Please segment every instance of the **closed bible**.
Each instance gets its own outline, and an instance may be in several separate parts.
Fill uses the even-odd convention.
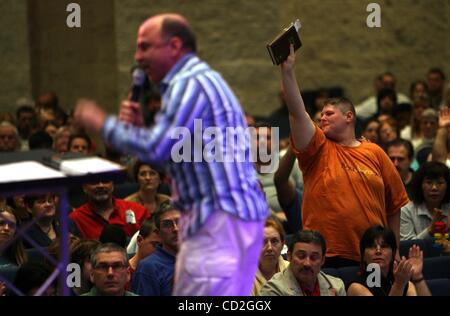
[[[290,51],[290,44],[293,44],[295,51],[302,46],[301,40],[294,24],[286,29],[280,34],[272,41],[266,45],[268,51],[274,65],[278,65],[285,61],[289,55]]]

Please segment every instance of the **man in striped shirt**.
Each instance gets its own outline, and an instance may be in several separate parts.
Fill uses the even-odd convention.
[[[161,14],[149,18],[139,27],[135,59],[154,84],[158,84],[162,95],[162,107],[156,118],[154,126],[149,129],[144,128],[139,104],[129,101],[123,101],[119,118],[108,116],[91,101],[83,101],[78,104],[75,113],[76,120],[87,127],[101,132],[107,142],[126,153],[136,155],[142,160],[166,166],[173,178],[173,193],[175,202],[183,212],[180,227],[181,246],[177,257],[174,295],[249,295],[256,270],[262,245],[264,220],[268,214],[268,207],[257,181],[255,170],[250,155],[250,138],[248,133],[240,133],[247,127],[240,104],[222,77],[196,56],[196,43],[195,36],[187,20],[178,14]],[[231,139],[235,142],[232,146],[227,142]],[[215,150],[209,150],[212,142]]]

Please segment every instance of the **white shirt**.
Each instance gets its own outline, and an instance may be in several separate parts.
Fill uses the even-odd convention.
[[[401,208],[400,221],[400,239],[403,240],[420,239],[424,239],[428,237],[432,237],[428,234],[428,228],[432,221],[432,216],[423,202],[421,205],[414,204],[411,200],[411,202]],[[447,222],[449,208],[449,204],[444,204],[440,207],[446,217],[442,221]]]

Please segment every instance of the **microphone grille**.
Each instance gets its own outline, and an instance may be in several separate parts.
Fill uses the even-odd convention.
[[[132,76],[133,78],[133,85],[141,86],[144,84],[146,75],[145,76],[145,72],[142,69],[138,68],[136,68],[133,72]]]

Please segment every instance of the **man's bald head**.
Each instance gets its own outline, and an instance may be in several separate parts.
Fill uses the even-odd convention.
[[[144,30],[148,28],[158,28],[160,32],[161,37],[167,42],[171,37],[176,37],[180,38],[183,44],[183,48],[190,52],[196,52],[197,49],[196,44],[196,38],[194,33],[190,24],[186,18],[178,14],[172,13],[166,13],[153,16],[148,19],[141,25],[140,30]]]

